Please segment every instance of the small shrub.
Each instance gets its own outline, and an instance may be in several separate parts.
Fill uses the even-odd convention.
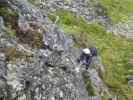
[[[29,23],[30,26],[31,27],[24,32],[23,30],[18,30],[17,34],[16,35],[19,39],[20,42],[26,44],[27,44],[32,47],[35,48],[41,48],[43,44],[43,39],[42,32],[44,32],[44,28],[43,30],[39,24],[39,27],[37,23]]]

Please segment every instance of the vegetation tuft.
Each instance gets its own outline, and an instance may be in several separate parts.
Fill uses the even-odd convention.
[[[31,3],[34,4],[36,0],[27,0]]]
[[[0,16],[2,16],[4,20],[6,28],[5,29],[6,32],[11,36],[16,36],[16,29],[18,17],[18,13],[13,11],[9,8],[5,6],[0,6]]]
[[[85,74],[87,73],[83,73],[83,78],[86,85],[87,91],[88,91],[88,95],[95,96],[96,94],[94,88],[93,88],[90,80],[88,75]]]

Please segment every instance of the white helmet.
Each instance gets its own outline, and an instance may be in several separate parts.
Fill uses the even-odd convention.
[[[83,52],[83,53],[87,54],[91,54],[91,52],[89,48],[86,48],[82,50]]]

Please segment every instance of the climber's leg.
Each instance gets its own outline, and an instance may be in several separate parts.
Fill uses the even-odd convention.
[[[89,66],[87,63],[86,68],[87,71],[89,67]]]

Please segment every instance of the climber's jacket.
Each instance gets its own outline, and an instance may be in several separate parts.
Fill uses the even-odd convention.
[[[97,56],[97,51],[96,47],[91,47],[89,48],[91,53],[91,55],[94,56],[92,57]]]
[[[80,62],[87,67],[85,68],[88,69],[92,61],[92,57],[97,56],[97,49],[94,47],[90,47],[92,48],[86,48],[81,50],[81,53],[79,58],[77,60],[79,64]]]

